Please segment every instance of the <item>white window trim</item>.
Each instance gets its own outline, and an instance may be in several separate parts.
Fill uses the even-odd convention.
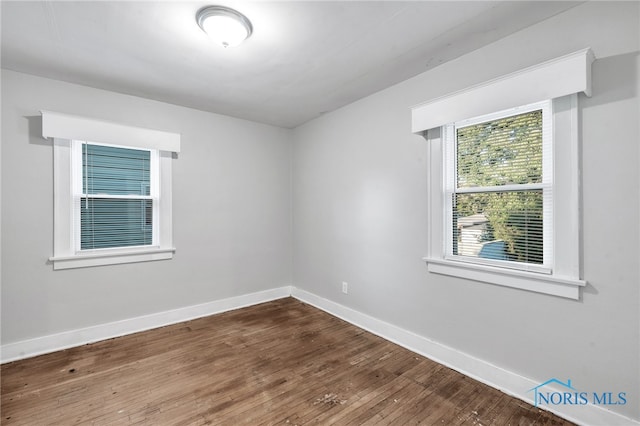
[[[495,79],[412,107],[412,132],[417,133],[469,118],[476,117],[544,100],[553,99],[576,93],[584,92],[587,96],[591,96],[591,65],[595,58],[590,48],[581,50]]]
[[[427,102],[412,107],[412,131],[427,138],[429,162],[428,189],[428,230],[429,242],[425,259],[430,272],[575,299],[580,299],[580,288],[587,284],[581,275],[581,248],[579,142],[577,94],[583,92],[586,96],[591,96],[591,65],[595,58],[591,50],[587,48]],[[547,99],[554,100],[554,125],[553,182],[553,245],[552,268],[549,274],[451,260],[446,258],[444,179],[443,125],[541,101]]]
[[[127,146],[142,148],[156,149],[160,151],[175,152],[180,152],[180,134],[145,128],[136,127],[108,121],[49,111],[41,111],[42,117],[42,129],[44,138],[55,138],[71,140],[80,140],[113,145],[118,145],[126,141]]]
[[[86,118],[57,113],[43,112],[43,137],[53,139],[54,165],[54,255],[49,258],[55,270],[171,259],[175,251],[172,239],[172,175],[171,171],[172,159],[172,152],[164,149],[169,149],[177,153],[180,149],[180,135],[166,132],[140,128]],[[73,199],[73,174],[72,147],[74,139],[111,145],[159,150],[159,170],[158,229],[157,244],[151,246],[77,251],[76,244]],[[81,139],[73,135],[94,136],[99,140]],[[75,133],[76,126],[79,131]]]
[[[553,100],[553,139],[559,143],[553,143],[553,173],[554,179],[553,194],[552,269],[547,273],[522,270],[495,266],[500,263],[486,264],[466,262],[447,256],[447,217],[445,205],[444,140],[442,136],[444,127],[427,131],[430,172],[428,178],[428,226],[429,244],[425,260],[430,272],[574,299],[579,299],[581,287],[585,286],[586,282],[580,278],[580,246],[579,175],[577,94]]]

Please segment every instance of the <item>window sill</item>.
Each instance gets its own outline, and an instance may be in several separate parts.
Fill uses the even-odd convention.
[[[498,285],[558,296],[576,300],[580,299],[580,288],[585,286],[586,282],[582,280],[561,277],[557,277],[552,275],[473,264],[449,260],[430,258],[422,259],[427,263],[429,272]]]
[[[150,249],[123,251],[124,250],[86,253],[71,256],[49,257],[49,261],[53,263],[54,270],[99,266],[118,264],[131,263],[171,259],[176,249],[174,248],[156,248]]]

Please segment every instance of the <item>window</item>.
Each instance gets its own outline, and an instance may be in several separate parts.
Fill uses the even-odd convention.
[[[447,224],[446,257],[461,261],[549,273],[551,269],[553,212],[552,193],[552,148],[551,103],[547,101],[446,125],[444,129],[446,218]]]
[[[577,299],[585,282],[579,279],[579,191],[578,178],[577,95],[565,97],[447,124],[428,132],[431,171],[429,189],[430,212],[429,231],[431,241],[429,255],[425,258],[430,272]]]
[[[75,220],[77,251],[124,247],[151,246],[157,244],[158,166],[158,154],[157,150],[124,148],[77,141],[73,141],[72,165],[80,168],[74,175],[74,217],[80,220]]]
[[[594,58],[590,50],[586,49],[416,106],[412,110],[412,127],[414,132],[425,137],[428,144],[428,245],[425,259],[429,272],[574,299],[580,299],[580,289],[587,284],[581,277],[580,250],[581,246],[578,111],[578,92],[590,95],[590,67]]]
[[[43,136],[53,139],[54,155],[54,254],[50,259],[55,269],[63,269],[157,260],[171,259],[175,250],[172,243],[171,200],[171,165],[174,152],[179,152],[180,135],[57,113],[43,112]]]

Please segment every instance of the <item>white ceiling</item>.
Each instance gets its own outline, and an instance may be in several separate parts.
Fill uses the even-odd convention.
[[[311,119],[413,76],[579,4],[575,2],[505,1],[374,1],[294,1],[274,2],[268,1],[238,2],[213,0],[209,2],[51,1],[2,1],[1,58],[3,68],[143,97],[289,128],[295,127]],[[236,48],[225,49],[213,44],[195,23],[195,13],[202,7],[216,4],[233,7],[245,14],[253,23],[254,33],[246,43]]]

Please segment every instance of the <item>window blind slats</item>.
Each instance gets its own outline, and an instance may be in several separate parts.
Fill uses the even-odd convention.
[[[457,187],[490,186],[516,184],[538,183],[542,182],[542,111],[538,110],[510,117],[460,128],[457,129]]]
[[[452,247],[454,255],[542,265],[545,261],[545,245],[544,218],[551,213],[544,206],[546,186],[543,171],[543,163],[545,126],[542,109],[536,109],[523,113],[510,115],[487,121],[464,123],[455,129],[456,150],[455,155],[455,180],[452,195]]]
[[[81,250],[149,245],[153,244],[153,200],[147,198],[150,194],[150,151],[140,150],[83,143],[82,148],[83,198],[80,204],[80,246]],[[100,198],[101,194],[108,195],[108,198]],[[117,196],[127,196],[127,198],[117,198]],[[134,197],[141,196],[140,200]]]
[[[83,144],[83,193],[87,194],[136,195],[150,195],[150,151],[111,147],[91,144]]]
[[[542,191],[465,194],[455,194],[453,202],[454,208],[453,234],[454,238],[454,254],[489,259],[506,260],[537,264],[543,264],[543,204]]]

